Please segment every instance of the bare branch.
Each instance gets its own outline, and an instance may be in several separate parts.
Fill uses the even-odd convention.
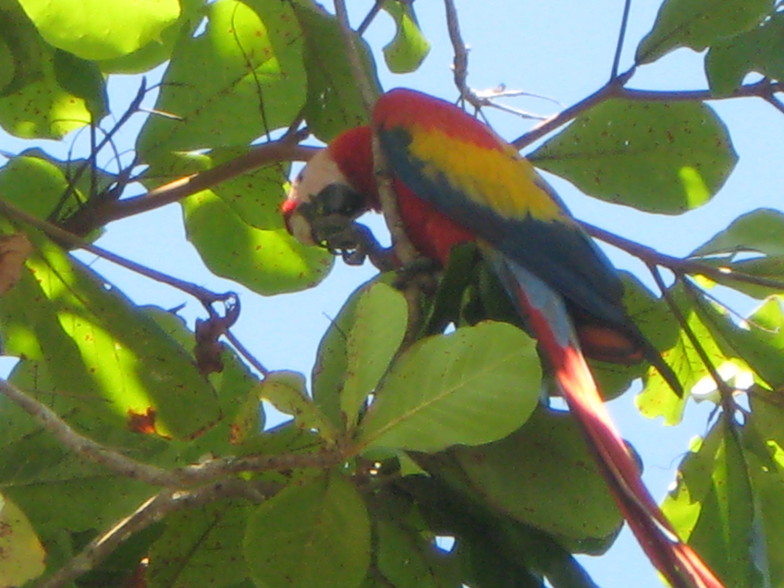
[[[455,84],[460,94],[461,98],[466,100],[479,110],[480,105],[475,102],[475,97],[473,93],[467,85],[468,51],[461,34],[457,12],[453,0],[444,0],[446,16],[447,27],[450,39],[453,49],[453,73]]]
[[[716,96],[709,90],[664,91],[654,91],[624,88],[626,83],[634,72],[633,68],[613,79],[592,94],[557,114],[547,119],[528,132],[511,142],[517,149],[521,149],[554,130],[564,125],[597,104],[609,98],[621,98],[631,100],[656,101],[702,101],[755,96],[762,98],[769,102],[777,102],[773,94],[784,91],[784,83],[772,83],[766,80],[740,87],[728,95]]]
[[[510,143],[519,150],[577,117],[578,115],[599,103],[611,97],[618,97],[623,92],[623,86],[634,71],[629,71],[619,76],[614,78],[595,92],[568,108],[544,121],[525,134]]]
[[[164,206],[254,169],[282,161],[306,161],[319,149],[297,145],[298,135],[294,134],[284,139],[253,147],[248,153],[205,171],[173,181],[150,191],[143,195],[116,201],[92,201],[69,219],[64,225],[70,232],[82,235],[108,223]]]
[[[5,380],[0,379],[0,391],[29,414],[66,447],[80,457],[96,463],[121,476],[168,488],[187,488],[245,472],[280,471],[295,469],[327,469],[345,461],[347,455],[339,448],[313,453],[268,455],[218,458],[199,464],[168,470],[131,459],[88,438],[75,431],[58,415],[48,407]]]
[[[695,275],[702,275],[718,283],[725,283],[729,281],[748,283],[777,290],[784,291],[784,281],[771,279],[735,271],[730,268],[718,267],[692,259],[679,258],[661,253],[649,247],[625,238],[585,222],[580,222],[583,229],[592,236],[621,249],[648,263],[659,265],[666,267],[678,275],[690,274]]]

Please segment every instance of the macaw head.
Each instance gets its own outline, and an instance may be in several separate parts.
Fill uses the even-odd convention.
[[[281,208],[288,231],[299,241],[307,245],[327,244],[332,248],[341,249],[340,236],[355,219],[372,208],[376,208],[377,196],[373,175],[371,130],[367,127],[359,127],[345,132],[339,136],[324,149],[312,157],[293,182],[291,189]]]

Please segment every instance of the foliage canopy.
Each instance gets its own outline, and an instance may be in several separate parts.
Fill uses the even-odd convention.
[[[287,232],[278,213],[292,163],[313,153],[299,143],[309,134],[323,141],[367,119],[367,102],[382,91],[376,71],[413,72],[428,55],[429,45],[417,22],[414,2],[379,0],[361,25],[353,27],[311,0],[46,0],[0,0],[0,127],[23,139],[71,141],[77,131],[90,133],[90,152],[63,162],[36,145],[4,156],[0,179],[0,325],[4,353],[20,360],[0,389],[0,585],[202,587],[377,586],[594,586],[573,554],[605,552],[616,537],[622,521],[570,416],[539,404],[542,375],[535,343],[517,327],[501,292],[469,248],[456,253],[436,288],[420,298],[416,325],[391,273],[381,275],[354,292],[323,337],[310,380],[292,371],[269,372],[230,332],[240,313],[239,300],[133,264],[92,244],[112,222],[180,201],[187,238],[209,269],[261,295],[285,295],[317,285],[334,264],[329,252],[300,245]],[[676,485],[662,508],[729,587],[784,585],[784,309],[784,213],[760,208],[741,216],[684,259],[671,258],[589,226],[589,230],[676,277],[656,295],[628,275],[627,307],[688,389],[714,377],[716,413],[708,434],[687,450]],[[649,212],[677,215],[706,204],[722,186],[738,160],[729,131],[708,100],[762,98],[783,113],[784,13],[772,0],[665,0],[629,71],[618,73],[593,95],[514,141],[520,149],[546,137],[528,156],[537,166],[568,180],[589,196]],[[192,295],[204,305],[204,318],[192,328],[173,310],[140,306],[69,252],[85,248]],[[680,47],[703,51],[710,88],[693,92],[631,90],[626,85],[637,69]],[[595,364],[595,372],[608,398],[643,378],[639,406],[643,414],[677,424],[690,397],[676,399],[654,371]],[[155,111],[145,118],[131,154],[115,152],[108,165],[99,165],[150,92],[157,92]],[[709,291],[717,283],[763,301],[753,315],[737,322]],[[110,112],[106,83],[119,74],[137,75],[140,90],[126,112]],[[381,9],[391,16],[397,33],[384,48],[369,47],[362,34]],[[485,105],[465,84],[465,50],[456,42],[455,77],[462,100]],[[266,429],[261,398],[293,418]],[[160,85],[153,88],[141,76],[165,65]],[[456,538],[450,552],[435,545],[442,534]]]

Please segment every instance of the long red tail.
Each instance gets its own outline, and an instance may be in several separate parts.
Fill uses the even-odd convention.
[[[580,425],[594,454],[599,467],[620,510],[651,562],[674,588],[724,588],[723,584],[691,548],[681,541],[642,481],[638,467],[616,429],[602,400],[580,348],[562,299],[540,280],[510,260],[494,255],[491,259],[537,337],[552,366],[556,380],[573,415]]]

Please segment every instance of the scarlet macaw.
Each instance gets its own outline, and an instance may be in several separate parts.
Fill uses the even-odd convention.
[[[616,363],[635,363],[647,357],[679,392],[677,380],[656,351],[628,317],[622,304],[623,286],[607,258],[579,226],[529,162],[490,129],[448,102],[408,89],[395,89],[383,95],[375,104],[371,126],[347,130],[311,159],[294,183],[282,209],[289,229],[303,243],[318,244],[323,238],[316,225],[329,215],[352,220],[367,210],[380,208],[373,158],[372,137],[375,132],[392,176],[392,188],[407,236],[420,253],[445,265],[454,244],[476,241],[484,257],[500,278],[521,316],[538,339],[571,412],[581,426],[620,509],[653,564],[676,587],[718,587],[723,586],[692,549],[680,540],[641,480],[638,468],[608,415],[583,355]]]

